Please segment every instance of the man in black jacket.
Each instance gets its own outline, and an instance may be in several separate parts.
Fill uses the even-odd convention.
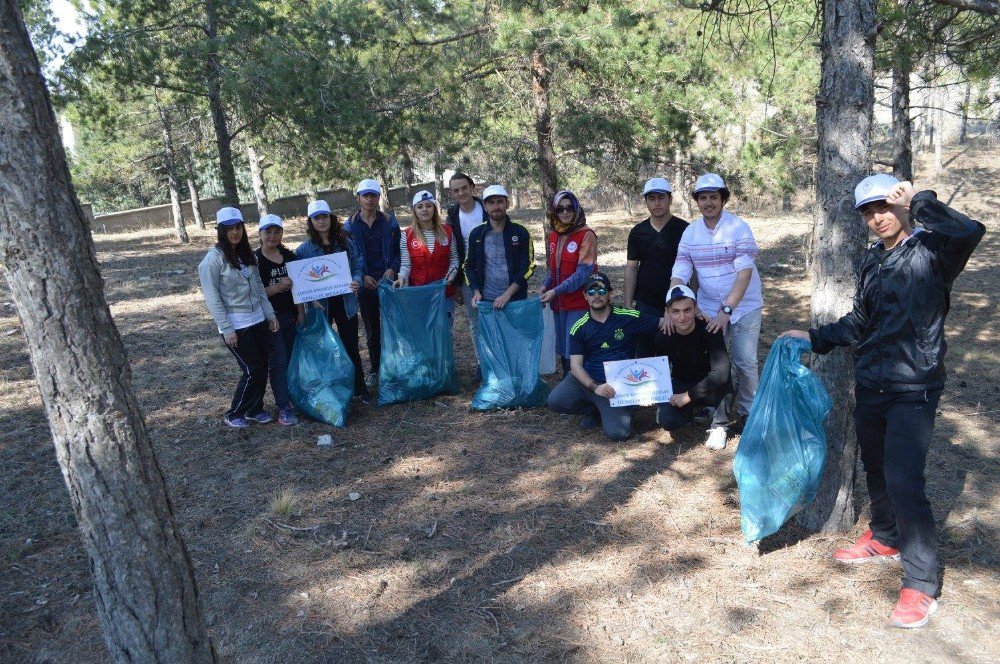
[[[509,198],[506,189],[495,183],[484,190],[483,199],[489,218],[489,223],[477,226],[470,235],[465,266],[466,281],[473,292],[471,302],[474,307],[482,300],[490,301],[495,309],[503,309],[510,300],[524,300],[527,296],[528,282],[534,271],[534,250],[530,234],[523,226],[512,221],[506,213]]]
[[[695,293],[687,286],[679,285],[670,289],[666,296],[666,310],[673,327],[670,334],[656,333],[652,345],[652,356],[667,356],[670,363],[671,381],[674,393],[669,402],[660,404],[657,409],[656,422],[666,430],[673,431],[693,422],[695,411],[705,407],[715,409],[705,446],[713,450],[722,450],[726,445],[732,390],[730,375],[731,366],[722,331],[708,332],[706,322],[696,316],[697,308]]]
[[[452,197],[456,202],[448,207],[446,221],[451,226],[456,243],[460,266],[465,264],[467,247],[470,234],[475,227],[487,222],[489,218],[482,200],[475,195],[476,186],[472,178],[465,173],[457,172],[450,179],[449,186]],[[477,354],[475,341],[478,325],[478,316],[476,308],[472,304],[473,291],[467,283],[461,267],[456,277],[456,283],[461,284],[461,296],[456,292],[456,301],[460,296],[464,304],[473,344],[473,351]],[[481,380],[481,374],[478,364],[478,356],[476,355],[477,366],[475,380]]]
[[[936,609],[941,585],[934,520],[925,489],[925,462],[932,438],[934,418],[944,383],[944,321],[950,306],[951,287],[986,231],[984,226],[938,201],[933,191],[915,192],[911,184],[880,173],[866,178],[855,189],[856,207],[879,240],[872,244],[861,261],[853,310],[836,322],[806,331],[791,330],[782,334],[811,340],[813,352],[824,354],[838,346],[854,346],[856,389],[855,424],[871,505],[870,529],[851,547],[835,551],[834,558],[843,563],[861,563],[902,557],[903,575],[901,595],[889,622],[894,627],[911,628],[924,626]],[[920,222],[924,228],[914,228],[912,221]]]

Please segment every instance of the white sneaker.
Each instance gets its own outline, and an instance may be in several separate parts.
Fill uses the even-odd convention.
[[[721,450],[726,447],[727,437],[727,430],[723,427],[714,427],[708,430],[709,435],[704,444],[708,448],[712,450]]]

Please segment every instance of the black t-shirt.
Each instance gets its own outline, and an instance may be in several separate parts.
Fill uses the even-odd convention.
[[[287,277],[287,262],[298,260],[297,256],[282,245],[279,250],[284,261],[278,264],[271,261],[263,255],[260,248],[255,251],[261,280],[265,288],[273,286],[283,277]],[[276,314],[294,311],[295,307],[291,290],[277,293],[268,298]]]
[[[639,261],[636,286],[635,299],[658,309],[663,308],[673,266],[682,234],[689,224],[677,216],[672,216],[660,231],[656,231],[648,218],[633,227],[629,234],[627,245],[627,261]]]
[[[691,398],[696,401],[704,398],[729,383],[730,364],[722,332],[709,333],[706,328],[707,322],[696,318],[694,330],[685,335],[674,333],[667,336],[658,331],[654,337],[654,356],[668,356],[670,363],[671,378],[675,388],[689,386],[686,390]]]
[[[659,318],[642,314],[636,310],[614,307],[608,318],[602,323],[591,318],[589,312],[579,319],[570,329],[570,337],[569,346],[571,355],[583,355],[583,367],[592,378],[600,383],[606,382],[603,362],[630,359],[635,355],[636,335],[655,331],[659,323]]]

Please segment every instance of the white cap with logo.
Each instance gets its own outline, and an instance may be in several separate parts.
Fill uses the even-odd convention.
[[[669,182],[665,178],[657,177],[648,179],[643,188],[642,195],[644,197],[651,193],[672,194],[672,188]]]
[[[668,307],[673,301],[684,298],[689,298],[695,301],[697,300],[696,296],[693,290],[687,286],[683,285],[677,285],[669,288],[665,301]]]
[[[258,226],[258,232],[261,232],[269,227],[275,226],[283,229],[283,221],[280,216],[273,214],[268,214],[261,219]]]
[[[494,184],[489,186],[483,191],[482,200],[487,200],[492,197],[499,196],[510,198],[507,191],[501,184]]]
[[[217,225],[223,225],[228,226],[245,222],[243,216],[240,210],[235,207],[222,207],[217,211],[216,220]]]
[[[329,204],[324,199],[317,199],[317,200],[310,202],[307,209],[307,215],[310,219],[320,214],[332,215]]]
[[[898,179],[891,175],[887,174],[874,174],[863,179],[855,188],[855,210],[866,204],[872,202],[887,199],[897,184],[901,183]]]
[[[435,202],[435,197],[430,191],[426,190],[422,190],[417,192],[414,196],[412,200],[412,206],[416,206],[418,203],[426,201]]]
[[[355,195],[362,195],[368,193],[381,194],[380,184],[375,179],[365,179],[359,182],[355,190]]]
[[[726,188],[723,178],[717,174],[713,173],[706,173],[697,178],[694,190],[694,195],[703,191],[717,191]]]

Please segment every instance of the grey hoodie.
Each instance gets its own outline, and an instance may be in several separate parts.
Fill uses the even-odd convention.
[[[221,334],[225,335],[235,332],[227,314],[233,312],[247,313],[262,309],[266,319],[270,321],[276,318],[272,307],[267,297],[257,269],[249,269],[249,277],[245,277],[241,270],[235,269],[227,262],[221,250],[216,246],[209,250],[201,262],[198,271],[207,309],[212,316]]]

